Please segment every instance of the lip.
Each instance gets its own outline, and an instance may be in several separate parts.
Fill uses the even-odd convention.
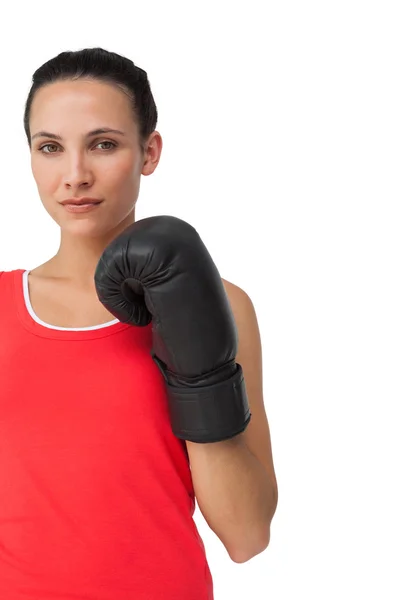
[[[87,197],[82,197],[80,198],[68,198],[63,200],[60,204],[64,205],[68,204],[69,205],[79,205],[77,206],[84,204],[96,204],[101,202],[103,201],[95,198]]]
[[[102,203],[95,203],[91,202],[93,203],[88,203],[83,205],[75,204],[68,204],[63,205],[63,206],[67,212],[76,214],[77,213],[86,213],[90,211],[95,211],[98,206]]]

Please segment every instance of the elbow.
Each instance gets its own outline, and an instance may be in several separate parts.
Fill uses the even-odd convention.
[[[248,544],[246,546],[243,544],[234,548],[228,549],[228,553],[232,561],[238,564],[242,564],[249,561],[256,556],[260,554],[266,550],[269,544],[270,540],[270,532],[268,532],[268,535],[264,537],[261,541],[259,539],[258,543]]]

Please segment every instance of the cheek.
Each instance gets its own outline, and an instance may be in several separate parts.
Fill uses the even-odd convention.
[[[140,162],[131,158],[125,158],[127,159],[117,161],[113,164],[107,164],[107,166],[101,170],[101,177],[106,186],[112,188],[118,188],[135,185],[140,177],[141,167]]]
[[[41,165],[37,164],[32,166],[32,173],[35,181],[38,187],[43,190],[51,190],[57,186],[58,177],[56,173],[53,169],[49,169],[46,165]]]

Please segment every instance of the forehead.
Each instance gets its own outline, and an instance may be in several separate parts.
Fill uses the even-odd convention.
[[[78,122],[81,118],[85,120],[87,126],[98,125],[99,118],[102,122],[101,126],[110,125],[108,121],[112,120],[114,126],[132,127],[133,119],[131,100],[120,88],[105,82],[86,80],[77,80],[75,81],[59,81],[47,85],[37,91],[32,102],[30,118],[31,126],[49,125],[49,121],[57,124],[71,120]]]

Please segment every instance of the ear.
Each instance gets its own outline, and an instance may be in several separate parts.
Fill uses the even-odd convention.
[[[153,173],[157,166],[159,162],[161,155],[163,143],[161,135],[155,130],[149,137],[146,146],[144,156],[144,161],[142,169],[142,175],[149,175]]]

